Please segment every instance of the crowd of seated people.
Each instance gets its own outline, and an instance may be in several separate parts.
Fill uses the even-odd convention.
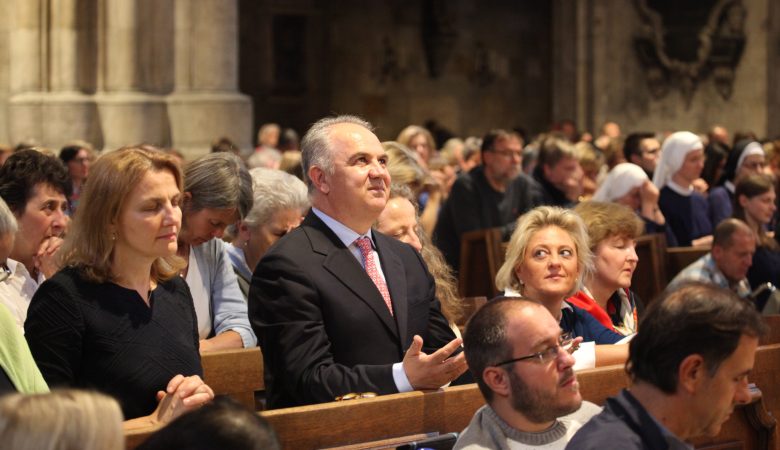
[[[644,302],[630,288],[637,263],[636,240],[645,233],[664,233],[668,246],[711,246],[711,251],[678,275],[662,298],[671,301],[693,280],[723,289],[725,302],[747,297],[759,311],[777,302],[773,288],[780,283],[780,248],[773,233],[777,210],[774,144],[739,138],[732,150],[713,132],[708,137],[681,130],[665,136],[641,131],[623,138],[616,123],[607,123],[593,143],[586,133],[545,132],[532,139],[508,129],[491,129],[483,137],[437,143],[432,132],[414,124],[400,131],[395,142],[380,142],[370,123],[351,115],[319,120],[301,139],[272,123],[262,129],[257,150],[247,155],[225,139],[209,154],[187,162],[174,150],[142,145],[97,154],[88,143],[76,142],[55,154],[37,147],[14,150],[0,169],[0,391],[20,394],[7,400],[21,406],[25,395],[54,404],[60,396],[83,406],[104,400],[62,388],[92,389],[115,398],[120,428],[193,426],[197,412],[228,410],[202,378],[201,356],[213,351],[261,346],[265,360],[267,404],[273,408],[330,401],[350,393],[389,394],[477,381],[489,406],[480,411],[464,435],[463,448],[471,448],[508,422],[514,429],[509,435],[524,443],[567,441],[599,410],[572,394],[551,411],[517,399],[539,379],[536,364],[557,364],[557,382],[574,383],[573,370],[623,362],[634,356],[627,343],[643,335]],[[494,281],[502,297],[488,303],[483,325],[470,324],[464,340],[457,325],[465,319],[457,279],[461,236],[468,231],[498,227],[508,240],[505,261]],[[490,341],[472,345],[485,355],[469,354],[469,338],[489,340],[480,327],[504,327],[518,351],[489,353]],[[247,167],[283,153],[292,157],[284,170]],[[606,413],[635,400],[622,393]],[[709,163],[723,172],[718,180],[702,172]],[[170,446],[177,432],[148,441]],[[763,331],[748,323],[748,337]],[[525,156],[534,158],[527,174]]]

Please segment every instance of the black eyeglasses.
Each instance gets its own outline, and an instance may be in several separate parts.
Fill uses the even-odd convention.
[[[0,267],[0,282],[2,282],[8,279],[12,274],[11,270],[10,269],[5,262]]]
[[[534,360],[541,364],[546,364],[556,359],[558,356],[561,349],[572,355],[579,347],[579,342],[575,343],[573,335],[570,333],[563,333],[558,340],[558,344],[550,347],[540,352],[529,355],[516,358],[493,364],[494,367],[527,360]]]

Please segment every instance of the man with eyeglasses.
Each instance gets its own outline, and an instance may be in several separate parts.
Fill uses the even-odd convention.
[[[462,235],[469,231],[499,227],[504,227],[507,238],[512,231],[505,226],[512,222],[514,218],[508,219],[501,214],[499,206],[504,200],[509,183],[518,178],[522,178],[526,185],[533,183],[528,176],[520,175],[522,160],[522,140],[518,134],[500,129],[490,130],[483,138],[481,150],[482,164],[465,173],[461,174],[454,183],[449,196],[441,209],[433,235],[434,243],[443,253],[447,262],[456,272],[459,268],[460,260],[460,245]]]
[[[640,325],[640,332],[632,342],[626,369],[632,381],[630,388],[607,400],[603,411],[578,431],[566,448],[576,450],[599,450],[608,448],[635,449],[692,449],[686,442],[699,436],[716,436],[737,405],[749,403],[752,397],[747,377],[753,367],[758,341],[767,328],[754,306],[749,302],[740,299],[731,291],[706,284],[698,283],[673,290],[667,289],[663,297],[652,302]]]
[[[469,367],[488,405],[479,409],[456,443],[455,449],[475,450],[480,449],[563,449],[577,430],[601,409],[597,405],[582,401],[576,376],[573,370],[574,358],[571,354],[578,346],[581,338],[572,339],[567,335],[562,335],[559,325],[546,308],[534,302],[518,298],[504,298],[487,303],[471,318],[464,336],[465,352]]]

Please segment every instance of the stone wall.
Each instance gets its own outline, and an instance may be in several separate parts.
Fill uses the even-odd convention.
[[[652,97],[631,42],[641,24],[634,0],[530,0],[526,1],[410,0],[367,2],[356,0],[41,0],[0,0],[0,48],[0,144],[31,138],[54,148],[73,138],[85,138],[108,148],[140,141],[176,146],[190,154],[203,153],[214,138],[227,135],[248,150],[261,123],[273,120],[302,131],[313,121],[332,112],[361,114],[376,124],[381,139],[393,139],[405,125],[433,119],[458,134],[481,134],[489,128],[522,126],[532,133],[546,129],[554,121],[574,118],[581,127],[592,130],[608,119],[618,121],[625,131],[689,129],[701,131],[718,122],[733,130],[752,130],[761,135],[780,135],[780,90],[776,90],[780,57],[780,7],[769,0],[742,0],[746,10],[746,46],[736,73],[731,99],[721,98],[711,78],[700,81],[689,105],[675,87],[661,100]],[[437,76],[431,76],[430,56],[437,61]],[[433,8],[434,14],[426,20],[425,7]]]
[[[590,113],[583,118],[583,124],[594,130],[606,121],[616,121],[622,125],[624,132],[639,130],[661,131],[687,129],[702,133],[715,124],[723,124],[730,130],[752,130],[760,136],[778,132],[776,106],[768,76],[776,65],[770,64],[770,57],[777,61],[777,19],[773,22],[769,19],[770,4],[769,0],[743,0],[747,13],[745,24],[746,45],[737,69],[731,97],[727,100],[719,96],[711,76],[699,82],[689,106],[678,88],[672,87],[666,97],[657,100],[650,95],[645,75],[632,46],[632,40],[640,25],[640,18],[633,1],[610,0],[587,0],[590,6],[589,17],[580,18],[579,26],[587,29],[591,40],[587,49],[591,56],[580,69],[591,71],[591,82],[578,97],[578,102],[585,104]]]
[[[279,2],[267,0],[241,1],[241,14],[254,17],[253,24],[242,24],[242,56],[254,61],[242,61],[242,89],[253,97],[258,116],[255,130],[263,121],[272,120],[298,127],[331,112],[361,114],[376,124],[381,139],[393,139],[405,125],[433,119],[455,132],[482,135],[488,128],[522,126],[536,132],[548,126],[550,115],[550,35],[548,27],[549,2],[545,0],[510,2],[495,0],[476,2],[465,0],[433,1],[409,0],[389,2],[368,2],[353,0]],[[306,73],[306,91],[299,94],[274,92],[272,73],[279,61],[274,59],[272,38],[267,31],[274,15],[298,14],[306,18],[306,61],[300,65]],[[423,10],[426,3],[438,8],[437,17],[447,17],[440,26],[438,56],[442,62],[439,76],[432,77],[427,64],[423,32],[434,27],[424,25]]]
[[[435,119],[443,126],[458,133],[482,135],[488,128],[522,126],[537,131],[548,126],[550,85],[549,80],[549,34],[545,24],[549,15],[546,2],[520,2],[486,1],[482,2],[460,1],[445,2],[454,35],[439,77],[431,77],[426,61],[423,39],[422,2],[375,2],[367,12],[363,1],[340,1],[339,10],[344,12],[329,25],[331,50],[332,106],[337,111],[361,111],[377,125],[383,138],[394,138],[403,127],[411,123],[421,124],[428,119]],[[398,78],[380,79],[382,65],[387,62],[385,40],[397,56]]]

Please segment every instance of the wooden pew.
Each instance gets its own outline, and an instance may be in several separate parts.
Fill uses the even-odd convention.
[[[656,234],[644,235],[638,238],[636,242],[636,251],[639,261],[633,276],[631,288],[639,297],[645,305],[649,305],[652,300],[665,289],[668,282],[666,268],[666,241],[665,234]]]
[[[670,281],[681,271],[696,260],[710,251],[709,247],[699,246],[701,247],[670,247],[666,249],[666,260],[667,280]]]
[[[417,391],[408,393],[388,395],[373,398],[265,411],[261,413],[276,430],[284,449],[308,449],[334,447],[412,435],[416,436],[434,432],[444,433],[462,431],[468,424],[475,411],[485,403],[475,383],[436,391],[423,392]]]
[[[274,427],[285,449],[304,449],[334,447],[392,439],[397,443],[405,440],[419,440],[423,436],[439,433],[460,432],[465,428],[476,410],[485,403],[475,383],[434,391],[397,394],[373,398],[264,411],[260,413]],[[695,440],[696,448],[715,449],[737,448],[754,449],[769,448],[779,450],[774,415],[780,413],[780,385],[777,381],[777,375],[780,371],[780,345],[760,347],[751,379],[763,391],[751,404],[739,407],[726,423],[718,437]],[[582,371],[577,373],[583,398],[597,404],[603,404],[606,399],[628,385],[629,381],[622,364]],[[127,433],[127,448],[131,450],[145,440],[150,430]]]
[[[464,297],[484,296],[490,298],[494,297],[499,294],[495,286],[495,277],[504,260],[505,256],[502,250],[502,237],[500,228],[477,230],[465,233],[461,237],[460,267],[458,268],[459,288],[460,295]]]
[[[769,330],[767,334],[761,338],[760,345],[765,346],[775,344],[780,344],[780,315],[768,315],[763,317],[765,322],[768,326]]]
[[[264,390],[263,358],[259,347],[242,349],[226,350],[205,353],[201,357],[205,383],[213,389],[216,395],[228,395],[252,410],[256,410],[255,405],[255,392]]]

